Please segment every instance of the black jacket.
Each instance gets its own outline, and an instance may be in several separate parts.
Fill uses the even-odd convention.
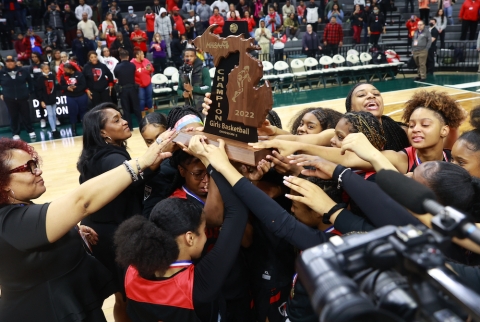
[[[76,30],[77,28],[78,22],[79,22],[76,17],[74,11],[72,11],[68,12],[64,11],[63,19],[63,23],[65,28],[65,31]]]
[[[87,84],[87,88],[92,91],[99,92],[106,90],[108,86],[113,86],[114,81],[113,76],[111,72],[105,64],[98,62],[94,65],[89,62],[84,66],[83,71],[84,76]]]
[[[314,30],[311,34],[306,33],[303,35],[302,42],[302,53],[306,54],[308,52],[304,49],[308,48],[310,53],[313,50],[315,53],[318,49],[319,44],[320,46],[319,39],[317,34]]]
[[[0,95],[2,95],[7,99],[28,99],[30,94],[33,93],[33,85],[31,76],[29,71],[27,68],[21,67],[16,66],[13,70],[9,70],[5,68],[0,71],[0,84],[1,88]]]
[[[121,43],[117,38],[110,46],[111,55],[119,60],[120,60],[119,54],[119,50],[122,49],[128,51],[129,55],[129,59],[133,59],[134,58],[133,51],[133,46],[129,38],[128,38],[124,36],[123,39],[123,43]]]
[[[171,45],[170,43],[172,57],[178,57],[182,56],[182,54],[186,46],[181,44],[179,34],[177,30],[172,30],[172,38]]]
[[[134,64],[129,61],[121,61],[121,62],[117,64],[114,70],[115,77],[116,77],[120,86],[131,85],[135,84],[135,74],[136,68]]]
[[[81,40],[77,38],[73,40],[72,45],[72,51],[73,53],[77,58],[78,65],[83,66],[87,63],[88,60],[87,55],[89,51],[93,51],[95,50],[95,46],[93,41],[84,37],[82,42]]]
[[[85,94],[86,86],[86,81],[84,76],[81,72],[75,71],[73,75],[68,75],[64,74],[61,80],[60,86],[66,96],[73,97],[79,97]],[[76,86],[74,90],[69,92],[68,87],[70,85],[74,85]]]
[[[37,78],[35,87],[36,93],[36,97],[40,102],[44,102],[47,105],[51,105],[56,104],[56,94],[58,87],[56,84],[55,76],[51,73],[49,73],[48,76],[44,76],[43,74]]]

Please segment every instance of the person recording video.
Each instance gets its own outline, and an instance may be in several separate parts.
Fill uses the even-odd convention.
[[[196,50],[192,48],[189,48],[184,51],[184,65],[180,67],[179,84],[177,92],[179,96],[184,98],[185,104],[195,106],[201,110],[204,96],[208,92],[210,92],[211,86],[211,80],[209,70],[203,66],[203,61],[196,56]]]

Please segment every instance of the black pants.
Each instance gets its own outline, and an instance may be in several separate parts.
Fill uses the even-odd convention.
[[[380,34],[371,34],[370,37],[370,42],[373,46],[378,48],[378,43],[380,36]]]
[[[420,11],[420,19],[424,21],[425,25],[427,25],[428,27],[429,19],[430,9],[419,9]]]
[[[0,31],[0,35],[1,49],[4,50],[12,50],[13,48],[13,44],[10,31],[4,30],[6,31]]]
[[[283,48],[281,49],[274,49],[274,52],[275,62],[282,60],[283,60],[284,53],[284,49]]]
[[[31,123],[29,106],[28,99],[13,99],[3,98],[9,112],[11,120],[11,128],[13,135],[19,135],[21,130],[21,122],[29,134],[34,131]]]
[[[435,66],[435,57],[436,47],[431,47],[428,52],[427,61],[426,68],[427,66],[427,74],[434,74]]]
[[[167,66],[167,59],[166,57],[164,58],[153,58],[153,63],[154,69],[156,73],[163,73]]]
[[[445,32],[447,31],[443,30],[441,31],[443,32],[439,33],[440,42],[441,44],[440,43],[440,48],[444,48],[445,46]]]
[[[414,0],[405,0],[405,12],[408,12],[408,7],[410,3],[411,6],[410,13],[414,13]]]
[[[467,31],[471,32],[470,33],[469,36],[469,40],[475,40],[476,33],[477,29],[478,21],[462,20],[461,35],[460,40],[466,40]]]
[[[109,91],[109,89],[107,89],[100,92],[94,91],[93,90],[91,91],[92,95],[91,104],[92,102],[92,108],[102,103],[107,102],[112,102]]]
[[[140,109],[139,102],[138,90],[136,86],[127,87],[127,88],[123,87],[121,92],[119,95],[120,100],[123,111],[123,118],[128,122],[130,129],[133,129],[133,124],[132,122],[131,113],[134,113],[139,124],[142,118]]]
[[[338,54],[338,44],[328,44],[325,46],[324,53],[326,55],[332,57],[337,54]]]

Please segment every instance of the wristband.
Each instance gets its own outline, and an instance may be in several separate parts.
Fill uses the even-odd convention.
[[[347,170],[351,170],[351,168],[347,168],[343,170],[338,177],[338,182],[337,189],[340,189],[341,187],[342,180],[342,176]]]
[[[136,162],[136,166],[138,171],[138,175],[139,175],[141,179],[144,179],[143,172],[141,169],[138,159],[138,158],[135,159]]]
[[[138,181],[138,177],[135,173],[133,169],[127,160],[126,159],[123,163],[126,168],[127,171],[130,175],[133,182],[134,182]]]
[[[325,224],[332,224],[330,221],[330,217],[337,211],[340,209],[345,208],[348,206],[344,203],[339,203],[334,206],[326,213],[323,214],[322,222]]]

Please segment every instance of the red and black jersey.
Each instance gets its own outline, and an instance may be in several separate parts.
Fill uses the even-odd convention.
[[[57,86],[55,83],[55,78],[51,72],[47,76],[43,75],[39,76],[36,81],[35,88],[36,97],[40,102],[44,102],[47,105],[51,105],[56,104],[56,98]]]
[[[421,164],[421,162],[417,155],[416,149],[414,147],[410,146],[402,150],[406,155],[407,153],[408,161],[408,168],[407,173],[409,172],[413,172],[417,166]],[[443,161],[447,162],[451,162],[451,150],[445,149],[443,149]]]
[[[148,280],[141,277],[132,265],[127,270],[125,278],[125,285],[126,295],[129,300],[127,309],[129,317],[135,322],[175,322],[179,321],[186,322],[200,322],[194,310],[193,297],[194,273],[194,265],[191,265],[168,278],[162,278],[158,280]]]
[[[71,75],[64,74],[62,77],[61,81],[60,86],[66,96],[74,97],[78,97],[85,94],[86,88],[86,82],[84,77],[82,73],[77,71],[76,71]],[[70,91],[69,92],[68,87],[72,85],[76,87],[72,90],[74,91]]]
[[[87,63],[82,70],[87,84],[87,88],[92,91],[99,92],[106,90],[109,86],[113,86],[114,82],[113,74],[111,72],[105,64],[98,62],[95,64]]]

